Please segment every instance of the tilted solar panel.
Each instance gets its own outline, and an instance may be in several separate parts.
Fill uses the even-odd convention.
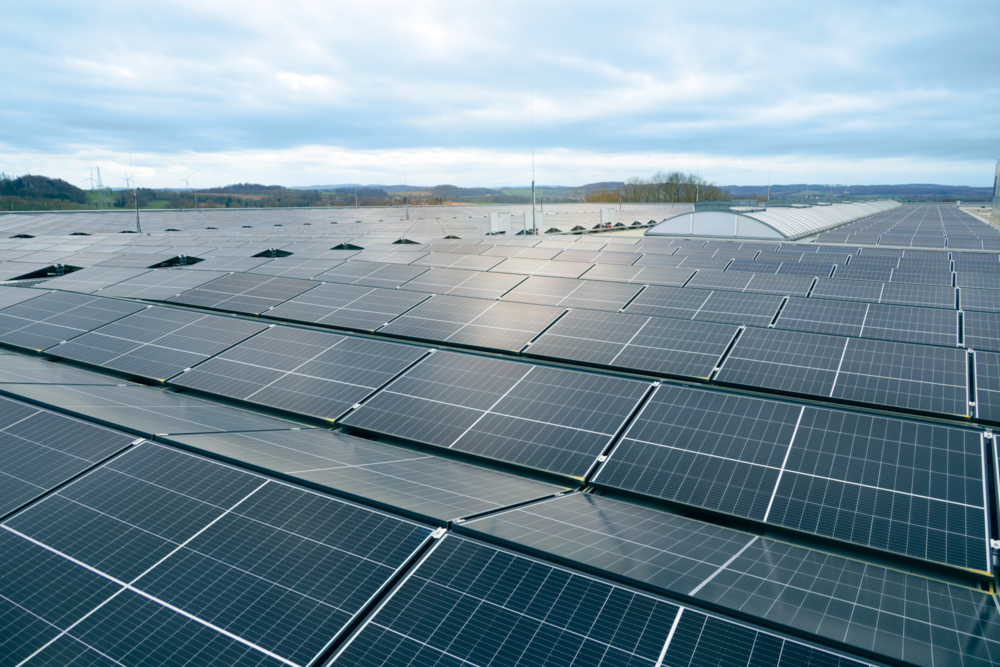
[[[274,327],[220,354],[173,379],[174,384],[270,407],[333,421],[427,353],[426,349],[408,345],[284,327]]]
[[[315,279],[328,282],[387,288],[392,289],[428,271],[429,267],[422,267],[373,262],[348,261],[330,270],[317,275]]]
[[[436,352],[401,376],[341,421],[346,425],[572,477],[582,478],[600,456],[650,387],[649,383],[603,375],[448,352]]]
[[[527,348],[525,355],[569,360],[613,368],[643,371],[661,375],[671,375],[707,379],[736,334],[736,326],[713,323],[575,310],[569,312]]]
[[[68,292],[52,292],[41,295],[37,298],[21,302],[0,310],[0,342],[23,348],[39,351],[75,337],[133,313],[146,309],[144,305],[111,299]]]
[[[264,324],[232,318],[161,307],[151,307],[49,349],[47,354],[157,380],[165,380],[189,368],[267,328]]]
[[[60,663],[71,657],[79,664],[107,664],[107,659],[133,665],[136,654],[163,664],[188,663],[196,656],[229,665],[311,664],[429,538],[429,528],[161,446],[145,443],[108,463],[2,524],[0,547],[7,558],[16,555],[16,566],[0,581],[4,602],[5,632],[25,627],[23,652],[38,662]],[[61,596],[37,595],[59,578],[76,580],[70,605]]]
[[[166,300],[172,302],[201,307],[245,313],[258,314],[300,294],[318,285],[317,282],[251,274],[234,273],[217,279]]]
[[[503,296],[503,300],[553,306],[564,308],[582,308],[596,310],[619,311],[641,290],[641,286],[613,282],[580,280],[535,276],[531,276]]]
[[[265,317],[367,331],[373,331],[427,299],[427,295],[413,292],[355,285],[327,283],[306,292],[266,311]]]

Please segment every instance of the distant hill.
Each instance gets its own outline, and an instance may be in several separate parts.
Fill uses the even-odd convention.
[[[35,175],[26,175],[15,178],[0,174],[0,210],[51,210],[81,208],[87,204],[87,192],[61,179]]]
[[[992,188],[984,187],[956,186],[931,184],[873,185],[835,186],[810,184],[807,189],[812,197],[832,194],[836,197],[882,197],[923,201],[959,200],[966,201],[989,201],[992,196]],[[766,197],[768,190],[768,185],[754,185],[746,186],[728,185],[720,188],[730,192],[735,198]],[[806,192],[806,184],[783,184],[770,186],[770,198],[803,197]]]

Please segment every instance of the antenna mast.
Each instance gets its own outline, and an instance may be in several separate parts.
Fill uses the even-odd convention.
[[[531,153],[532,180],[531,184],[532,204],[532,229],[533,233],[537,234],[537,228],[538,228],[535,211],[535,172],[534,155],[533,132],[533,90],[529,90],[529,103],[530,125]]]
[[[406,220],[409,220],[408,201],[408,194],[407,173],[404,168],[404,203],[406,216]]]
[[[136,219],[136,233],[142,233],[140,223],[138,202],[137,195],[137,186],[136,181],[134,177],[134,167],[132,164],[131,155],[130,158],[130,168],[132,172],[132,177],[131,177],[133,188],[135,205]]]
[[[769,158],[769,162],[768,181],[767,200],[765,201],[769,201],[770,197],[771,181],[771,162],[772,158],[770,156]]]

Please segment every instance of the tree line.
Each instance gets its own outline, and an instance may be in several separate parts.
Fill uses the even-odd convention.
[[[732,200],[731,194],[697,175],[678,172],[664,172],[660,171],[648,178],[638,177],[630,177],[616,190],[604,188],[586,194],[585,201],[594,202],[664,203],[689,202],[712,200]]]

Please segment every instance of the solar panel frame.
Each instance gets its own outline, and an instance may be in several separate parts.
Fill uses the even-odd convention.
[[[534,276],[530,276],[504,295],[501,300],[512,301],[564,308],[577,308],[607,311],[619,311],[641,291],[642,285],[601,281],[593,281]]]
[[[400,286],[399,289],[410,291],[488,299],[498,299],[527,278],[516,274],[506,274],[481,272],[442,268],[432,268],[431,270]]]
[[[153,269],[141,275],[104,288],[103,287],[101,296],[110,296],[162,301],[188,290],[202,285],[226,274],[222,272],[206,271],[195,272],[176,269]]]
[[[363,262],[350,260],[316,276],[315,279],[327,282],[393,289],[429,270],[429,267],[420,267],[405,265],[374,262]]]
[[[597,264],[581,276],[581,279],[631,283],[635,284],[658,285],[681,287],[695,274],[694,270],[676,269],[665,267],[640,267],[609,264]]]

